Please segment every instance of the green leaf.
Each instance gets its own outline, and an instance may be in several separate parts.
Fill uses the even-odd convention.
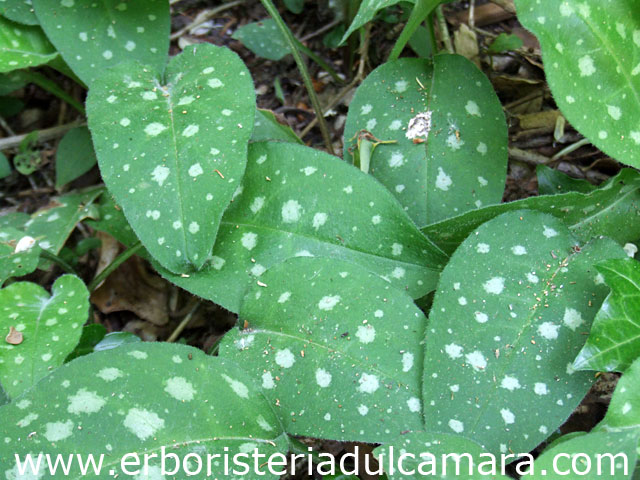
[[[40,248],[35,243],[35,239],[27,236],[24,233],[12,228],[2,228],[0,231],[0,286],[9,278],[23,276],[35,271],[38,265],[40,252]],[[21,242],[19,241],[24,238]]]
[[[356,15],[348,29],[344,35],[341,43],[344,43],[352,33],[373,19],[378,11],[400,3],[402,0],[363,0],[360,4],[360,6]],[[411,3],[415,3],[413,0]]]
[[[436,56],[433,61],[405,58],[383,64],[368,76],[358,89],[349,109],[345,130],[345,160],[350,161],[349,149],[354,147],[354,141],[360,131],[366,130],[382,141],[393,141],[394,143],[379,145],[372,153],[370,172],[396,196],[420,228],[481,206],[500,202],[504,190],[507,162],[507,127],[501,105],[486,76],[474,65],[462,56],[444,54]]]
[[[538,165],[536,168],[539,195],[554,195],[562,193],[574,192],[578,192],[586,194],[591,192],[598,187],[585,180],[576,179],[565,174],[557,170],[544,165]]]
[[[0,153],[0,179],[2,179],[10,175],[12,171],[10,164],[7,158],[4,154]]]
[[[0,0],[0,15],[15,22],[28,25],[38,25],[38,21],[35,15],[31,0]]]
[[[85,192],[68,194],[51,199],[50,205],[41,209],[31,216],[30,220],[25,223],[25,232],[37,240],[39,246],[43,249],[56,254],[60,251],[77,224],[86,218],[94,216],[96,212],[93,203],[103,192],[103,188],[93,188]]]
[[[303,144],[302,140],[297,136],[289,126],[284,125],[278,121],[274,113],[268,110],[257,109],[254,124],[254,129],[250,140],[254,142],[259,141],[278,140],[295,143]]]
[[[576,248],[578,242],[557,218],[537,212],[524,210],[506,213],[484,224],[470,235],[455,252],[442,274],[434,300],[427,329],[423,396],[425,416],[435,430],[459,433],[475,440],[492,453],[529,452],[565,421],[587,392],[593,380],[593,374],[575,371],[570,365],[582,346],[598,307],[604,299],[607,289],[596,281],[597,273],[592,265],[600,259],[625,257],[625,251],[613,241],[602,238]]]
[[[74,350],[66,357],[65,362],[66,363],[74,359],[94,352],[94,348],[105,336],[107,332],[106,328],[101,324],[90,324],[84,326],[81,333],[81,336]]]
[[[0,95],[4,96],[17,90],[23,87],[26,83],[21,71],[14,71],[6,74],[0,74]]]
[[[90,170],[97,162],[89,130],[85,127],[79,127],[71,130],[63,137],[58,146],[56,153],[56,185],[58,188],[76,179]]]
[[[142,340],[137,336],[129,332],[113,332],[109,333],[95,346],[94,351],[102,351],[109,350],[125,345],[133,343],[138,343]]]
[[[587,342],[576,358],[574,368],[581,370],[612,371],[625,371],[640,354],[640,325],[637,314],[640,310],[640,263],[634,260],[612,260],[598,264],[596,268],[601,275],[598,280],[607,284],[611,288],[611,292],[604,302],[596,317]]]
[[[0,291],[0,331],[8,333],[11,326],[23,334],[23,342],[18,345],[0,344],[0,379],[10,397],[15,398],[35,385],[38,381],[63,364],[66,357],[74,349],[80,338],[83,325],[88,318],[89,294],[82,280],[72,275],[65,275],[58,278],[53,285],[51,297],[40,285],[27,282],[14,283]]]
[[[90,90],[87,104],[89,125],[103,178],[141,241],[158,262],[171,271],[180,273],[203,266],[214,243],[222,215],[242,179],[246,163],[247,144],[251,134],[255,113],[255,93],[250,75],[243,62],[231,50],[207,44],[190,47],[171,60],[165,73],[166,85],[161,84],[153,71],[138,65],[122,64],[102,74]]]
[[[636,432],[593,432],[563,442],[552,448],[547,450],[535,460],[532,474],[522,477],[534,480],[548,479],[559,480],[570,478],[579,478],[589,480],[593,480],[605,478],[612,479],[628,479],[633,471],[637,458],[636,448],[638,439]],[[601,473],[598,472],[597,466],[601,466]],[[612,457],[616,457],[614,462]]]
[[[446,258],[430,241],[421,234],[390,193],[374,179],[335,157],[300,145],[278,142],[264,142],[250,144],[247,168],[239,193],[223,218],[215,247],[204,269],[187,277],[161,272],[169,280],[197,295],[215,302],[236,313],[246,289],[251,283],[255,283],[266,269],[289,258],[300,256],[319,256],[337,258],[355,263],[387,279],[397,288],[404,289],[416,299],[433,290]]]
[[[105,70],[126,60],[138,61],[142,64],[150,66],[154,73],[162,72],[166,63],[169,40],[170,27],[169,4],[162,0],[148,0],[141,2],[125,2],[121,0],[105,0],[97,2],[92,0],[32,0],[39,21],[47,36],[56,47],[68,65],[83,82],[90,86],[105,74]]]
[[[281,409],[285,429],[290,435],[375,443],[391,441],[407,430],[423,429],[420,397],[422,370],[420,362],[424,351],[422,345],[426,319],[407,294],[392,287],[389,283],[359,266],[329,258],[296,258],[274,266],[261,276],[261,284],[250,288],[241,306],[239,318],[243,330],[235,329],[225,336],[220,347],[220,356],[231,359],[254,375],[254,381],[261,382],[266,396]]]
[[[11,212],[0,216],[0,228],[6,228],[23,229],[25,224],[29,221],[30,218],[28,214],[21,212]]]
[[[4,405],[10,402],[10,400],[8,396],[4,390],[1,384],[0,385],[0,406]]]
[[[511,34],[507,34],[503,32],[498,35],[493,41],[488,48],[488,52],[496,54],[519,49],[523,46],[523,42],[521,38],[516,35]]]
[[[110,194],[106,191],[100,198],[99,203],[96,204],[98,213],[96,219],[86,221],[87,225],[96,230],[104,232],[109,234],[125,245],[129,247],[136,243],[138,239],[133,230],[127,221],[120,207],[118,207]],[[142,255],[141,250],[137,255]]]
[[[260,454],[287,453],[288,442],[273,408],[243,370],[226,359],[208,356],[193,347],[154,343],[143,343],[81,357],[58,369],[19,399],[1,409],[0,436],[5,440],[0,443],[0,461],[3,476],[17,479],[14,454],[22,455],[39,452],[54,455],[84,455],[105,453],[102,475],[88,475],[94,478],[111,478],[115,475],[125,476],[120,469],[121,459],[125,454],[137,452],[142,465],[145,451],[159,454],[150,459],[149,475],[138,478],[161,478],[159,453],[166,447],[166,454],[175,453],[181,461],[190,452],[200,456],[204,468],[201,478],[206,474],[208,454],[221,454],[226,446],[230,459],[237,452],[251,452],[258,447]],[[223,478],[223,461],[213,457],[211,478]],[[66,478],[77,479],[82,478],[75,462]],[[178,480],[189,479],[181,467],[178,473],[169,477]],[[248,479],[275,478],[269,474],[262,476],[251,473],[242,477]],[[30,432],[38,432],[36,437],[25,441]],[[167,469],[174,468],[172,460],[167,458]],[[137,470],[141,465],[128,470]]]
[[[640,385],[640,359],[636,359],[626,370],[618,382],[612,397],[605,417],[602,421],[595,430],[616,431],[635,430],[640,433],[640,390],[637,385]]]
[[[640,174],[632,169],[623,169],[617,176],[612,178],[591,193],[585,194],[575,192],[555,195],[545,195],[487,207],[458,216],[423,228],[422,232],[447,253],[452,253],[469,234],[483,223],[505,212],[523,209],[535,210],[553,215],[562,220],[578,239],[585,241],[597,236],[606,235],[622,244],[640,239]]]
[[[391,480],[404,480],[421,479],[429,477],[444,479],[476,479],[483,478],[478,472],[479,464],[488,460],[481,456],[489,453],[477,443],[460,435],[444,433],[422,432],[414,432],[399,437],[390,445],[384,445],[374,449],[374,454],[377,458],[388,466],[391,458],[397,459],[403,452],[413,456],[403,461],[405,471],[416,470],[416,475],[408,475],[402,474],[397,470],[393,473],[386,472]],[[426,453],[431,454],[435,461],[422,467],[424,474],[420,474],[418,470],[419,464],[429,462],[430,456],[420,456]],[[498,479],[508,479],[509,477],[498,475],[492,475],[485,478]],[[472,472],[477,472],[468,476],[471,457]],[[486,473],[490,470],[482,470]],[[459,462],[455,460],[459,457]]]
[[[288,10],[295,14],[298,14],[302,12],[304,7],[304,1],[306,0],[284,0],[284,3]]]
[[[603,2],[596,0],[516,0],[519,21],[538,37],[541,45],[546,77],[556,102],[567,120],[600,149],[623,163],[640,167],[640,18],[637,14],[637,0],[623,0]],[[603,85],[608,93],[602,92]]]
[[[58,54],[49,42],[47,38],[39,27],[26,26],[15,23],[0,16],[0,72],[6,72],[45,64],[54,59]]]
[[[270,60],[276,61],[280,60],[291,52],[282,34],[278,28],[276,23],[272,18],[267,19],[245,25],[239,28],[233,33],[232,38],[243,43],[243,45],[257,56]]]

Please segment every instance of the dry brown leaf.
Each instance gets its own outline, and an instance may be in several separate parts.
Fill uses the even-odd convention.
[[[22,332],[17,331],[13,326],[10,326],[9,330],[9,334],[5,337],[5,341],[10,344],[13,345],[20,345],[23,341],[23,336]]]

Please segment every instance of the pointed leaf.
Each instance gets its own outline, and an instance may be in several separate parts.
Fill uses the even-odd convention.
[[[40,24],[51,41],[74,72],[85,84],[92,86],[94,81],[102,77],[107,69],[126,60],[135,60],[145,65],[149,65],[155,73],[162,72],[166,63],[170,29],[169,4],[162,0],[148,0],[141,2],[125,2],[121,0],[103,0],[98,2],[91,0],[32,0]]]
[[[24,276],[34,271],[38,265],[40,249],[36,244],[35,239],[31,239],[22,232],[11,228],[2,228],[0,231],[0,287],[8,278]],[[18,248],[21,239],[25,238]]]
[[[0,344],[0,379],[10,397],[14,398],[30,388],[54,369],[62,365],[67,355],[74,349],[80,338],[83,324],[88,320],[88,292],[82,280],[72,275],[65,275],[58,278],[52,287],[51,296],[37,284],[26,282],[14,283],[0,291],[0,329],[5,335],[11,326],[23,334],[23,342],[18,345]]]
[[[556,102],[569,122],[599,148],[619,161],[640,168],[640,74],[640,18],[636,0],[620,0],[603,2],[599,0],[516,0],[519,21],[538,37],[541,45],[546,77]],[[603,84],[610,94],[602,93]]]
[[[396,4],[403,0],[363,0],[360,4],[358,11],[347,31],[344,35],[341,43],[344,43],[351,34],[364,25],[372,20],[378,11]],[[412,4],[416,2],[410,0]]]
[[[90,170],[97,162],[89,130],[85,127],[78,127],[67,132],[58,145],[55,164],[56,170],[56,186],[60,187],[78,178]]]
[[[289,126],[281,124],[271,110],[257,109],[253,132],[251,137],[251,141],[258,141],[277,140],[303,144],[302,141]]]
[[[640,174],[633,169],[623,169],[620,173],[589,194],[574,192],[555,195],[545,195],[487,207],[474,211],[425,227],[421,230],[447,253],[452,253],[468,235],[483,223],[505,212],[522,209],[530,209],[550,214],[562,220],[579,239],[585,241],[597,236],[604,235],[609,236],[622,244],[637,240],[640,236]]]
[[[165,446],[167,455],[174,453],[182,460],[189,453],[199,454],[203,467],[202,474],[197,478],[204,478],[209,462],[212,466],[211,478],[223,478],[223,463],[220,457],[207,461],[207,454],[222,454],[228,446],[230,458],[237,452],[252,452],[255,447],[266,456],[276,452],[287,453],[287,441],[272,407],[243,371],[228,360],[207,356],[203,352],[187,346],[147,343],[123,346],[118,349],[84,356],[67,364],[42,381],[32,390],[13,403],[0,409],[3,421],[0,427],[0,436],[6,440],[0,443],[0,463],[3,475],[15,479],[15,454],[36,453],[72,455],[105,454],[102,478],[124,476],[120,466],[123,455],[137,451],[141,464],[128,470],[141,469],[145,451],[158,453],[150,462],[149,475],[140,478],[161,478],[159,454]],[[183,480],[190,478],[181,467],[178,473],[167,477]],[[82,478],[76,464],[67,478],[77,479]],[[271,475],[250,474],[242,478],[275,478]],[[37,437],[24,441],[30,432],[37,432]],[[175,468],[170,457],[165,464],[168,469]]]
[[[41,29],[35,26],[26,26],[15,23],[0,16],[0,72],[6,72],[45,64],[57,57],[58,54],[48,40]]]
[[[165,74],[167,85],[161,85],[155,73],[142,66],[123,64],[102,75],[91,88],[87,102],[90,126],[102,175],[110,191],[121,206],[135,232],[154,258],[170,271],[181,273],[203,265],[213,246],[221,217],[239,184],[246,166],[247,146],[255,116],[255,95],[251,77],[243,62],[231,50],[207,44],[190,47],[170,61]]]
[[[640,384],[640,359],[636,359],[628,368],[619,380],[610,402],[605,418],[602,421],[595,430],[615,431],[634,430],[640,433],[640,390],[638,387]]]
[[[597,314],[587,342],[576,358],[574,368],[581,370],[614,371],[625,371],[640,354],[640,321],[637,316],[640,311],[640,263],[634,260],[612,260],[598,264],[596,268],[601,275],[599,279],[611,288],[611,292],[604,302],[600,310]]]
[[[462,434],[477,441],[492,453],[530,451],[566,420],[588,390],[594,375],[574,371],[571,365],[585,338],[598,307],[606,295],[607,287],[596,281],[597,273],[591,264],[602,259],[624,257],[625,251],[610,239],[600,239],[577,248],[578,242],[561,222],[552,216],[532,211],[507,212],[484,224],[467,238],[458,249],[442,274],[434,300],[427,330],[423,395],[427,428]]]
[[[536,168],[539,195],[553,195],[570,192],[590,193],[598,187],[585,180],[577,179],[557,170],[544,165],[538,165]]]
[[[404,289],[416,299],[433,290],[446,257],[422,236],[392,195],[374,179],[335,157],[300,145],[276,142],[250,144],[247,170],[239,193],[226,213],[212,254],[203,270],[186,277],[160,272],[168,279],[191,292],[215,302],[236,313],[246,288],[257,280],[266,269],[289,258],[300,256],[326,256],[356,263],[388,280],[398,288]]]
[[[28,25],[38,25],[38,21],[35,14],[32,4],[32,0],[2,0],[0,3],[0,15],[15,22]]]
[[[464,57],[446,54],[437,56],[431,61],[420,59],[402,59],[386,63],[370,74],[358,89],[350,106],[345,131],[345,160],[351,161],[349,148],[353,148],[359,131],[366,130],[380,140],[396,142],[377,146],[371,156],[370,172],[396,196],[420,228],[486,204],[499,203],[503,195],[507,163],[507,128],[501,105],[486,76]]]
[[[256,55],[265,59],[277,61],[291,53],[285,39],[274,20],[269,18],[256,22],[244,25],[236,30],[233,34],[232,38],[239,41],[248,49]]]
[[[422,430],[420,393],[422,345],[425,317],[405,293],[392,287],[389,283],[356,265],[328,258],[296,258],[277,265],[260,277],[263,286],[255,285],[249,290],[240,310],[239,317],[243,330],[233,330],[224,338],[219,354],[244,366],[263,387],[268,398],[279,405],[288,434],[332,439],[379,443],[395,439],[405,430]]]

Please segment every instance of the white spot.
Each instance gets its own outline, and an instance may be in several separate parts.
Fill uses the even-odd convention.
[[[402,153],[398,151],[395,152],[394,151],[388,161],[388,164],[390,168],[397,168],[403,165],[404,163],[404,157]]]
[[[460,346],[452,343],[445,346],[445,351],[450,358],[452,359],[456,359],[462,357],[462,355],[463,347]]]
[[[402,245],[398,243],[393,243],[392,246],[392,255],[397,256],[401,255],[403,250],[403,245]]]
[[[145,440],[151,437],[159,430],[163,428],[165,424],[164,420],[155,413],[144,409],[133,408],[129,410],[124,422],[124,426],[141,440]]]
[[[147,218],[151,218],[154,220],[158,220],[160,217],[160,211],[156,210],[147,210],[146,215]]]
[[[86,32],[80,32],[78,36],[79,36],[80,40],[83,40],[81,41],[86,42],[88,40],[88,36]]]
[[[369,131],[373,130],[377,124],[377,120],[374,118],[370,119],[369,119],[366,125],[366,129]]]
[[[146,360],[148,357],[148,353],[136,350],[134,351],[128,352],[127,356],[128,355],[136,359],[141,360]]]
[[[199,126],[194,124],[190,124],[192,125],[189,125],[183,130],[182,135],[186,137],[190,137],[194,135],[199,132]]]
[[[319,301],[318,306],[319,310],[330,311],[340,302],[341,298],[339,295],[331,295],[329,296],[325,296]]]
[[[256,161],[257,164],[260,164],[264,163],[267,159],[267,155],[261,155]]]
[[[419,137],[424,137],[425,141],[427,139],[432,126],[432,113],[429,109],[427,112],[419,113],[409,121],[407,128],[406,135],[406,139],[412,140]]]
[[[299,171],[304,172],[306,176],[310,176],[311,175],[317,171],[317,168],[312,166],[308,166],[303,169],[302,169]]]
[[[286,291],[280,295],[277,302],[281,304],[287,302],[290,298],[291,297],[291,293],[290,291]]]
[[[378,378],[374,375],[366,374],[368,373],[363,373],[359,380],[359,386],[358,391],[371,394],[378,390],[379,386],[379,382]]]
[[[534,273],[527,273],[527,278],[529,282],[536,284],[538,283],[539,279]]]
[[[476,248],[476,251],[479,253],[484,253],[482,254],[489,253],[490,249],[490,247],[488,244],[484,243],[479,243]]]
[[[626,243],[623,248],[629,258],[634,258],[637,252],[638,252],[638,248],[635,244],[631,243]]]
[[[315,375],[317,384],[322,388],[327,388],[331,384],[332,376],[329,372],[324,369],[320,368],[316,370]]]
[[[158,164],[152,172],[152,180],[158,183],[159,186],[162,187],[164,182],[168,178],[170,171],[167,167]]]
[[[481,155],[485,155],[487,153],[488,149],[487,145],[485,143],[481,142],[480,141],[476,149]],[[482,182],[481,183],[482,185]]]
[[[399,130],[402,126],[402,121],[397,119],[392,121],[388,128],[390,130],[395,131]]]
[[[195,99],[194,96],[190,95],[188,95],[180,98],[178,103],[177,105],[179,106],[188,105],[192,103]]]
[[[504,289],[504,285],[505,279],[501,277],[494,277],[489,280],[483,284],[484,290],[488,293],[497,295],[502,293]]]
[[[248,250],[251,250],[256,246],[257,242],[258,235],[256,233],[250,232],[245,232],[241,238],[241,242],[242,246]]]
[[[353,187],[350,185],[349,185],[344,188],[343,187],[343,191],[347,194],[349,194],[353,193]]]
[[[111,367],[101,369],[98,373],[97,376],[105,381],[110,382],[122,377],[123,377],[123,372],[117,368]]]
[[[441,167],[438,167],[438,173],[435,184],[436,188],[444,191],[448,191],[450,186],[452,185],[452,181],[450,176],[445,173]]]
[[[585,55],[578,60],[578,65],[580,72],[581,77],[589,76],[593,75],[596,71],[593,61],[592,57],[589,55]]]
[[[421,408],[421,405],[419,399],[415,397],[411,397],[408,401],[407,399],[407,405],[410,411],[411,412],[415,413],[420,412]]]
[[[194,388],[191,382],[182,377],[173,377],[168,379],[164,391],[170,395],[177,400],[183,402],[188,402],[192,400],[197,392]]]
[[[376,333],[375,328],[371,325],[362,325],[357,328],[356,336],[362,344],[367,344],[373,342],[375,338]]]
[[[475,319],[477,322],[482,324],[487,322],[488,320],[488,315],[484,313],[480,312],[475,312],[474,317],[475,315]]]
[[[467,305],[467,299],[463,296],[462,296],[458,298],[458,301],[459,305],[463,306]]]
[[[450,428],[456,433],[462,433],[464,430],[464,426],[463,422],[454,419],[450,419],[448,423],[449,428]]]
[[[249,391],[247,386],[243,383],[239,381],[235,380],[231,378],[225,374],[221,374],[222,378],[226,381],[233,391],[240,397],[245,399],[249,399]]]
[[[44,435],[46,439],[50,442],[57,442],[65,439],[71,436],[73,432],[74,423],[70,420],[66,420],[68,421],[64,422],[47,423],[45,426],[46,430]],[[25,476],[15,477],[18,478],[30,478],[40,478],[37,476],[31,476],[27,475]]]
[[[217,78],[212,78],[214,79],[209,79],[207,83],[210,88],[216,89],[224,86],[224,84],[221,80]]]
[[[189,224],[188,229],[190,233],[195,234],[200,230],[199,224],[196,222],[194,221]]]
[[[405,185],[401,184],[397,184],[399,185],[396,185],[395,190],[397,193],[402,193],[405,189]]]
[[[313,218],[312,225],[316,231],[322,226],[326,223],[328,216],[326,213],[320,212],[315,214]]]
[[[263,265],[259,264],[255,264],[251,269],[252,276],[253,275],[257,277],[261,276],[266,270],[266,269]]]
[[[155,100],[157,99],[157,95],[155,92],[151,91],[146,91],[142,93],[142,99],[150,101]]]
[[[629,413],[632,410],[632,406],[630,402],[625,402],[621,410],[622,414],[625,415]]]
[[[361,107],[361,115],[365,115],[370,113],[372,110],[373,106],[370,104],[366,104]]]
[[[359,414],[362,416],[366,416],[368,413],[369,412],[369,408],[366,406],[362,404],[357,408]]]
[[[294,223],[300,220],[301,215],[302,211],[302,206],[295,200],[289,200],[283,204],[281,212],[282,218],[283,223]]]
[[[467,113],[473,116],[481,116],[480,112],[479,107],[475,101],[469,100],[466,104],[465,109]]]
[[[35,245],[36,241],[33,237],[29,236],[23,236],[17,243],[15,248],[14,253],[18,253],[30,250],[34,245]]]
[[[136,46],[135,42],[131,41],[128,41],[125,45],[125,49],[129,51],[133,51],[136,47]]]
[[[631,131],[630,134],[630,136],[636,145],[640,145],[640,131]]]
[[[501,409],[500,412],[505,424],[513,424],[515,421],[515,415],[508,409]]]
[[[616,121],[620,119],[622,115],[622,113],[621,109],[617,106],[611,105],[607,105],[607,109],[609,116],[611,116]]]
[[[414,356],[413,354],[409,352],[405,352],[404,354],[403,352],[402,360],[403,372],[409,372],[412,368],[414,364]]]
[[[196,177],[204,173],[204,172],[200,163],[196,163],[192,165],[191,165],[188,171],[188,174],[192,177]]]
[[[75,395],[68,397],[69,403],[67,410],[69,413],[77,415],[83,413],[89,414],[99,412],[106,403],[106,400],[95,393],[97,392],[90,392],[83,388],[78,391]]]
[[[509,376],[507,375],[502,379],[501,383],[501,387],[510,391],[513,391],[521,388],[519,381],[516,377]]]
[[[571,308],[565,308],[564,316],[563,319],[563,323],[569,328],[574,331],[584,323],[583,319],[580,312],[575,309]]]
[[[487,362],[484,356],[480,351],[476,350],[476,351],[465,355],[466,362],[472,366],[475,371],[483,370],[486,366]]]
[[[381,216],[379,215],[374,215],[371,219],[372,224],[376,225],[381,223]]]
[[[534,384],[534,392],[538,395],[547,395],[548,393],[547,385],[544,383],[538,382]]]
[[[400,267],[396,267],[391,273],[391,276],[394,278],[399,280],[400,279],[404,277],[406,273],[406,271],[404,268]]]
[[[113,55],[112,51],[108,50],[105,50],[102,54],[103,57],[108,60],[112,58],[113,56]]]
[[[398,81],[395,82],[395,88],[398,93],[402,93],[407,90],[408,86],[408,83],[405,79]]]
[[[551,322],[545,322],[538,326],[537,332],[544,338],[548,340],[553,340],[558,338],[558,331],[560,326],[555,324]]]
[[[447,141],[446,142],[448,147],[455,151],[455,150],[459,150],[465,142],[461,139],[459,135],[452,134],[447,137]]]
[[[567,103],[571,104],[575,103],[575,98],[573,96],[569,95],[567,95],[566,98]]]
[[[145,133],[151,136],[156,136],[160,134],[162,132],[168,128],[166,126],[162,124],[157,122],[153,122],[145,127]]]
[[[550,238],[554,237],[558,235],[557,231],[552,228],[548,227],[545,224],[543,234],[546,238]]]
[[[267,389],[272,389],[276,386],[275,385],[271,372],[264,372],[262,376],[262,388]]]
[[[275,354],[275,360],[278,365],[283,368],[291,368],[295,362],[295,358],[291,351],[287,348],[288,349],[280,350]]]
[[[518,245],[513,247],[512,246],[511,250],[514,255],[519,256],[527,254],[527,251],[525,247],[521,245]]]

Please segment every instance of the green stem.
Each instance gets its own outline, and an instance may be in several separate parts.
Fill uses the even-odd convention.
[[[442,11],[442,6],[440,5],[435,9],[437,19],[441,34],[443,43],[446,51],[450,53],[455,53],[450,37],[448,28],[446,20]]]
[[[317,118],[318,123],[327,149],[330,154],[334,155],[333,147],[330,134],[324,117],[322,108],[316,95],[311,78],[304,61],[296,44],[296,40],[280,15],[272,0],[261,0],[262,4],[269,14],[274,20],[279,29],[286,40],[298,67]]]
[[[187,326],[190,322],[195,312],[200,305],[200,302],[196,300],[191,308],[177,327],[166,341],[168,343],[172,343],[176,341]]]
[[[54,263],[60,267],[65,273],[73,274],[77,276],[78,275],[75,269],[71,265],[61,258],[55,254],[44,249],[42,249],[40,253],[41,257]]]
[[[296,44],[300,51],[301,51],[328,73],[335,81],[341,85],[345,85],[345,81],[339,76],[337,72],[316,54],[311,50],[294,37]]]
[[[418,0],[415,5],[406,24],[396,42],[387,60],[390,61],[398,59],[402,51],[422,22],[424,22],[435,8],[439,5],[440,0]]]
[[[99,274],[89,283],[88,288],[89,291],[92,292],[114,271],[124,262],[133,255],[142,249],[142,245],[139,241],[133,245],[129,248],[123,252],[117,257]]]
[[[20,73],[26,81],[33,83],[59,98],[69,104],[79,112],[84,115],[86,114],[85,110],[82,104],[75,99],[61,88],[53,81],[41,74],[30,70],[25,70]]]

